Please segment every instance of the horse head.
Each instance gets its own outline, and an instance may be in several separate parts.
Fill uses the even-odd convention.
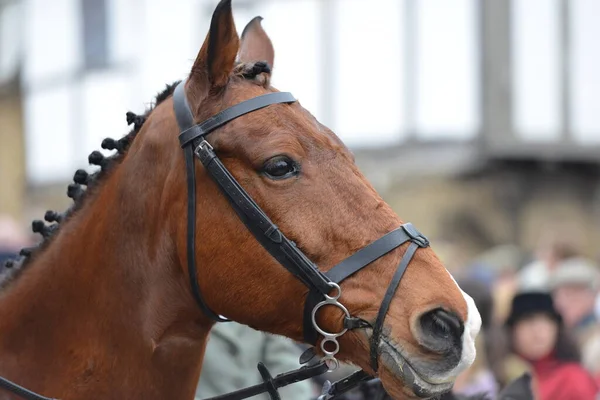
[[[0,327],[0,373],[28,387],[65,398],[114,397],[155,398],[192,396],[200,369],[202,353],[212,322],[222,316],[267,332],[314,344],[326,359],[350,362],[379,377],[387,392],[394,398],[435,396],[449,390],[457,376],[472,364],[475,356],[474,342],[482,321],[472,299],[461,290],[424,238],[412,225],[404,223],[361,174],[349,149],[290,95],[279,92],[270,83],[276,67],[272,43],[256,17],[238,37],[229,0],[222,0],[214,11],[210,28],[186,80],[167,90],[144,117],[127,116],[135,131],[119,141],[105,140],[103,148],[119,150],[115,158],[105,158],[98,152],[91,153],[89,161],[102,167],[98,177],[78,170],[68,192],[77,205],[67,216],[47,213],[46,220],[60,222],[61,227],[34,222],[34,230],[52,239],[41,252],[26,250],[28,268],[2,292]],[[102,383],[120,380],[118,389]],[[194,162],[193,150],[202,162]]]
[[[402,225],[402,221],[382,199],[357,168],[352,153],[333,132],[322,124],[297,102],[271,105],[244,115],[214,130],[206,139],[234,177],[286,236],[324,272],[367,245]],[[449,389],[457,375],[469,366],[475,357],[474,340],[480,326],[480,317],[472,299],[461,290],[430,247],[419,248],[408,265],[387,311],[377,343],[372,342],[373,328],[390,282],[409,246],[408,242],[379,258],[341,283],[342,294],[340,301],[352,315],[365,322],[363,329],[352,330],[339,338],[340,359],[356,364],[373,374],[377,373],[391,395],[412,394],[429,396]],[[215,312],[260,330],[282,335],[301,341],[306,337],[303,316],[307,288],[259,245],[237,217],[204,168],[196,166],[198,216],[195,227],[200,236],[196,243],[196,256],[200,264],[198,284],[208,307]],[[250,22],[239,38],[232,17],[230,0],[219,3],[213,15],[210,28],[185,84],[185,94],[195,122],[201,122],[222,111],[250,99],[277,91],[269,81],[275,69],[274,48],[258,17]],[[160,164],[172,169],[165,187],[165,211],[172,219],[172,233],[177,239],[178,259],[182,267],[186,267],[186,227],[183,215],[187,199],[182,152],[174,147],[177,124],[172,101],[166,101],[154,110],[133,147],[141,149],[156,141],[155,148],[172,148],[170,161]],[[326,332],[341,332],[344,328],[344,311],[334,307],[326,307],[317,313],[318,324]],[[375,345],[378,361],[374,367],[370,354]]]

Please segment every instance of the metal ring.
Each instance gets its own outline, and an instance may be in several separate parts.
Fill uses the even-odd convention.
[[[325,298],[328,300],[338,300],[341,295],[341,288],[337,283],[330,281],[332,282],[328,282],[329,286],[336,290],[337,291],[335,296],[329,296],[328,294],[324,294]]]
[[[321,329],[316,321],[316,312],[322,307],[326,305],[332,305],[337,307],[342,310],[347,318],[351,318],[349,312],[345,306],[335,300],[329,300],[329,299],[320,302],[313,308],[311,318],[312,316],[312,320],[313,326],[317,332],[324,336],[326,339],[335,338],[344,334],[348,329],[343,327],[343,330],[338,333],[332,333],[325,331]]]
[[[332,372],[338,369],[339,367],[339,362],[336,358],[327,356],[329,357],[325,357],[322,359],[326,364],[328,368],[328,372]],[[330,363],[333,363],[333,367],[330,366]]]
[[[325,356],[329,356],[333,357],[334,356],[338,353],[340,349],[339,343],[336,339],[332,339],[326,338],[321,341],[321,349],[325,355]],[[335,345],[335,349],[331,351],[327,350],[325,347],[327,343],[332,343]]]

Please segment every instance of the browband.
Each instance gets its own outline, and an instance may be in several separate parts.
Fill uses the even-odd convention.
[[[274,92],[255,97],[230,107],[220,112],[198,125],[193,125],[193,117],[191,113],[187,113],[191,120],[190,127],[183,131],[179,136],[180,145],[183,147],[199,137],[204,136],[234,119],[251,112],[268,106],[272,104],[281,103],[292,103],[296,101],[293,95],[288,92]],[[189,106],[183,109],[190,111]],[[183,81],[178,87],[183,85]],[[184,95],[184,100],[187,102]]]

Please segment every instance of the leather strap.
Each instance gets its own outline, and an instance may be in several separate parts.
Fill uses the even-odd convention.
[[[24,399],[29,400],[56,400],[56,399],[43,396],[29,390],[5,378],[0,377],[0,388],[5,389],[11,392]]]
[[[389,285],[379,310],[372,334],[371,339],[370,351],[371,365],[374,371],[378,371],[378,350],[384,321],[392,300],[402,278],[410,261],[419,247],[419,244],[412,242],[403,257]]]
[[[201,309],[208,317],[218,322],[228,322],[229,320],[213,312],[202,297],[198,279],[196,257],[196,237],[195,233],[196,215],[196,199],[195,172],[194,157],[192,148],[188,146],[184,151],[187,174],[187,189],[188,193],[187,212],[187,255],[188,273],[193,296]]]
[[[418,234],[411,223],[407,223],[376,240],[344,260],[330,269],[324,274],[332,281],[339,284],[344,280],[376,260],[410,240],[415,236],[415,232]],[[318,334],[312,325],[312,310],[321,299],[320,293],[314,291],[310,291],[305,302],[303,327],[305,341],[314,345],[318,338]]]
[[[196,239],[195,241],[196,206],[195,167],[193,150],[190,146],[184,149],[187,178],[186,180],[188,196],[187,207],[187,234],[186,238],[187,244],[187,259],[188,273],[193,296],[195,300],[203,312],[210,318],[218,322],[227,322],[228,320],[213,312],[202,297],[199,285],[196,265]],[[178,123],[180,127],[193,124],[193,118],[184,91],[184,82],[180,82],[175,89],[174,96],[175,112]]]
[[[327,400],[332,399],[338,396],[351,390],[363,382],[368,381],[374,378],[362,370],[359,370],[344,378],[337,381],[332,384],[327,381],[324,386],[321,394],[316,400]]]
[[[230,107],[222,111],[198,125],[189,124],[191,125],[180,133],[179,139],[181,147],[184,147],[194,140],[208,134],[227,123],[241,116],[268,106],[273,104],[282,103],[292,103],[296,101],[293,95],[288,92],[277,92],[266,94],[252,98]],[[188,105],[187,110],[191,110]]]
[[[283,266],[311,290],[323,295],[331,291],[329,280],[306,255],[298,249],[294,242],[288,239],[253,200],[229,172],[216,155],[210,145],[200,145],[195,152],[209,174],[224,194],[244,224],[262,246]]]
[[[265,384],[265,388],[271,399],[272,400],[281,400],[281,397],[275,384],[274,379],[263,362],[259,362],[257,367]]]
[[[199,287],[195,255],[196,192],[195,181],[195,166],[193,160],[194,153],[198,156],[210,175],[225,195],[240,218],[265,249],[289,271],[311,289],[323,294],[330,293],[329,281],[305,255],[288,239],[284,235],[245,191],[219,160],[209,143],[204,141],[204,136],[234,119],[272,104],[296,102],[296,100],[290,93],[284,92],[270,93],[247,100],[224,110],[200,124],[194,124],[194,118],[185,94],[185,79],[176,86],[173,97],[175,114],[181,133],[179,137],[180,143],[184,150],[186,163],[188,199],[187,238],[187,250],[188,272],[193,295],[202,310],[215,321],[224,322],[228,320],[213,312],[202,297]]]
[[[275,377],[270,379],[266,382],[225,394],[209,398],[202,400],[239,400],[258,395],[262,393],[268,392],[270,388],[274,387],[276,389],[298,382],[306,380],[322,374],[328,371],[327,365],[323,362],[312,366],[304,366],[298,369],[286,373],[280,374]]]
[[[185,88],[186,78],[180,82],[176,86],[173,94],[174,110],[176,117],[176,119],[180,129],[180,131],[189,129],[190,127],[194,126],[194,118],[190,107],[185,94]]]

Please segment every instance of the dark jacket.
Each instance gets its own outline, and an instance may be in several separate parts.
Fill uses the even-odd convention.
[[[496,400],[534,400],[531,385],[531,375],[527,373],[508,384],[499,394]]]

